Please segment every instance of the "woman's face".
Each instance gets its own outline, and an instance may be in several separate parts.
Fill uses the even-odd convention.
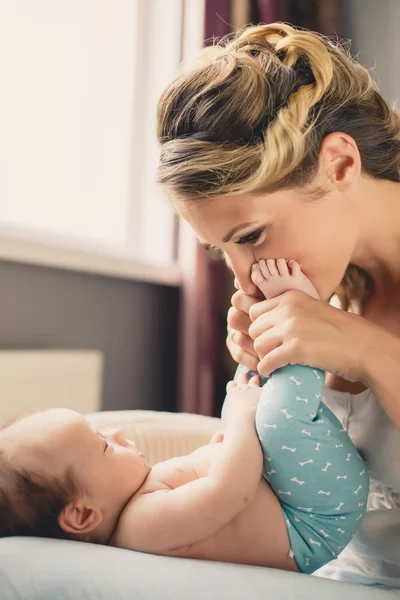
[[[179,212],[195,231],[201,243],[221,249],[242,290],[248,295],[259,295],[259,291],[250,278],[251,265],[260,259],[279,258],[297,261],[306,275],[310,278],[323,299],[327,299],[340,283],[349,263],[356,244],[357,232],[357,221],[354,205],[346,192],[335,188],[317,200],[310,199],[303,191],[285,190],[269,194],[241,196],[226,196],[209,199],[194,205],[182,204],[177,207]]]

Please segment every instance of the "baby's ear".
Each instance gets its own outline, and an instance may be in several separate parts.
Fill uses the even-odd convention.
[[[101,510],[96,508],[87,506],[83,498],[79,498],[69,502],[60,514],[58,518],[58,525],[66,532],[74,534],[85,534],[91,532],[101,524],[103,520],[103,515]]]

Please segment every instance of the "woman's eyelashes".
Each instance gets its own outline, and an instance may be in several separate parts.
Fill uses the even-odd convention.
[[[265,226],[240,238],[235,244],[240,245],[250,244],[253,245],[257,243],[265,229]],[[225,252],[222,249],[210,244],[203,244],[206,250],[211,252],[213,257],[214,256],[221,258],[225,256]]]
[[[108,442],[106,440],[105,442],[104,449],[104,453],[106,451],[109,446]]]
[[[247,235],[242,237],[236,242],[235,243],[239,245],[243,245],[248,243],[253,244],[254,244],[258,241],[261,236],[261,235],[264,230],[264,228],[261,228]]]

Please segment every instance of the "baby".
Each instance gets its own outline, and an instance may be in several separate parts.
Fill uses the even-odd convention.
[[[369,477],[356,449],[333,414],[321,403],[324,375],[321,371],[296,365],[277,370],[261,389],[257,377],[241,376],[239,382],[229,382],[224,408],[225,430],[219,441],[200,448],[191,454],[149,466],[143,453],[119,431],[104,434],[96,431],[84,417],[70,410],[56,409],[23,418],[0,432],[0,536],[31,535],[73,539],[111,545],[148,553],[257,565],[310,573],[338,555],[359,527],[366,508]],[[295,262],[284,268],[281,260],[272,275],[263,260],[252,273],[253,280],[268,298],[295,287],[317,297],[317,292]]]

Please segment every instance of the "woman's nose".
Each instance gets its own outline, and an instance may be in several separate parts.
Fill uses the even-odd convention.
[[[251,271],[252,265],[256,262],[254,258],[250,257],[240,258],[233,258],[229,257],[227,261],[235,276],[236,283],[245,294],[262,298],[264,297],[258,287],[251,281]]]

